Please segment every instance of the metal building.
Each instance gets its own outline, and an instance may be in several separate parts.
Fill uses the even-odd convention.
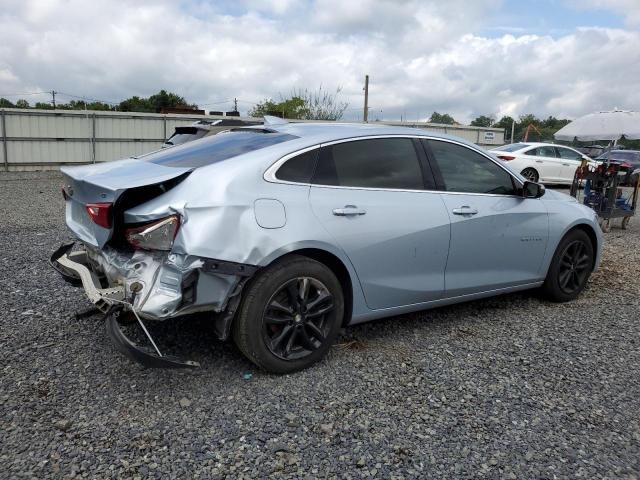
[[[214,120],[226,117],[198,115],[87,111],[18,109],[0,109],[0,163],[5,171],[19,171],[56,169],[62,165],[110,161],[155,150],[161,147],[163,143],[174,131],[175,127],[190,125],[196,121],[206,119]],[[504,144],[504,133],[502,129],[431,124],[422,122],[379,122],[384,124],[422,128],[456,135],[482,146],[496,146]],[[245,120],[259,120],[251,117],[233,117]]]

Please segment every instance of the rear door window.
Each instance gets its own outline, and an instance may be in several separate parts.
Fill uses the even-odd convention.
[[[449,142],[433,140],[429,140],[428,144],[441,175],[446,191],[451,192],[493,194],[514,195],[516,191],[511,175],[491,160],[477,152],[464,146]]]
[[[524,153],[527,155],[543,157],[547,157],[556,158],[556,151],[554,147],[548,146],[542,146],[530,150]]]
[[[581,160],[582,156],[581,154],[570,149],[561,147],[556,147],[556,149],[558,153],[560,158],[574,160]]]
[[[372,139],[355,140],[328,146],[322,148],[315,174],[313,180],[313,184],[351,187],[414,190],[424,190],[424,183],[422,170],[416,148],[412,139],[408,138],[381,138]]]
[[[310,183],[315,168],[315,164],[319,150],[318,148],[298,155],[287,160],[278,170],[275,175],[277,179],[297,183]]]

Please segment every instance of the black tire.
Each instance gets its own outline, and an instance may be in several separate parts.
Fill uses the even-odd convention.
[[[320,360],[334,342],[342,324],[344,312],[344,295],[339,281],[330,269],[323,264],[303,256],[290,255],[259,272],[246,287],[238,314],[233,326],[233,337],[236,344],[245,356],[259,367],[273,373],[288,373],[306,368]]]
[[[575,299],[582,291],[586,285],[594,265],[594,248],[587,233],[580,229],[576,229],[569,232],[561,241],[557,248],[548,271],[542,290],[546,298],[555,302],[566,302]]]
[[[539,175],[537,171],[533,168],[528,167],[523,170],[522,169],[521,175],[531,182],[537,183],[539,179]]]

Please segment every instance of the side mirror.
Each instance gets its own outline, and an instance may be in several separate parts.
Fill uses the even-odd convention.
[[[524,198],[538,198],[542,197],[545,193],[545,188],[543,185],[533,182],[525,181],[522,190],[522,194]]]

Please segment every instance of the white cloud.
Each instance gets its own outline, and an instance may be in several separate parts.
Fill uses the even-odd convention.
[[[372,0],[353,1],[321,0],[307,4],[288,0],[273,0],[258,7],[227,13],[217,4],[158,2],[51,0],[46,2],[9,0],[0,14],[0,93],[55,89],[66,93],[110,100],[155,93],[162,87],[204,104],[238,97],[241,111],[246,111],[255,100],[289,94],[293,88],[341,87],[350,107],[346,119],[357,119],[361,112],[363,74],[371,75],[370,100],[373,118],[426,117],[433,111],[448,112],[462,122],[481,114],[518,115],[531,112],[540,115],[573,116],[616,106],[629,109],[640,109],[640,94],[635,83],[640,74],[640,31],[593,28],[580,29],[559,38],[517,34],[488,39],[480,34],[486,17],[501,6],[499,0],[464,1]],[[231,109],[232,103],[209,105],[209,109]]]

